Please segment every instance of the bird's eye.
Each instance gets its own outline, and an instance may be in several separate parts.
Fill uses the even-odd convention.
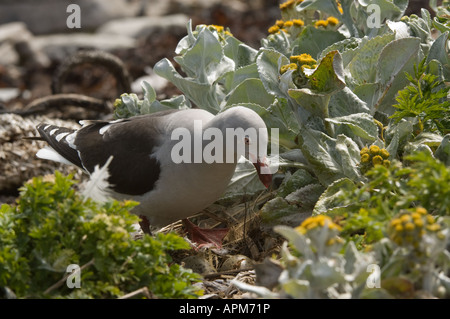
[[[245,137],[244,140],[245,144],[248,145],[250,144],[250,140],[249,137]]]

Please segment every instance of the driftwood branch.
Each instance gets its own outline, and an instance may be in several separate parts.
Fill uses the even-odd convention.
[[[70,94],[57,94],[35,99],[22,110],[12,110],[0,109],[0,114],[11,113],[23,116],[26,116],[45,113],[53,109],[60,109],[66,106],[76,106],[101,112],[102,111],[110,111],[111,107],[110,102],[80,94],[68,93]]]
[[[52,93],[57,94],[62,93],[62,87],[67,77],[75,66],[87,63],[103,67],[117,79],[117,86],[118,96],[123,93],[131,92],[131,77],[123,62],[117,57],[107,52],[101,51],[79,51],[61,64],[56,71],[52,80]]]

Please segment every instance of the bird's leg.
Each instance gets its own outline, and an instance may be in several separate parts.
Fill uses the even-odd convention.
[[[150,227],[150,223],[147,217],[143,215],[139,215],[139,216],[141,219],[141,221],[139,223],[142,230],[145,234],[147,234],[151,235]]]
[[[191,222],[187,219],[183,219],[182,221],[188,233],[190,238],[193,242],[197,243],[199,248],[204,247],[208,247],[213,246],[218,248],[222,248],[222,241],[224,237],[225,237],[229,230],[228,228],[219,228],[213,229],[201,228],[197,226]]]

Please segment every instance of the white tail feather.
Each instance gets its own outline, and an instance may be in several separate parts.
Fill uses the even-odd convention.
[[[52,148],[48,146],[45,146],[45,147],[39,150],[36,154],[37,158],[45,159],[65,164],[69,165],[73,165],[73,164],[58,153]]]
[[[110,156],[104,166],[100,167],[97,165],[95,166],[94,171],[90,176],[90,179],[86,183],[84,189],[82,193],[85,198],[90,198],[95,201],[102,203],[108,201],[110,198],[109,193],[110,195],[110,184],[108,183],[108,179],[110,175],[108,171],[108,167],[112,160],[114,156]]]

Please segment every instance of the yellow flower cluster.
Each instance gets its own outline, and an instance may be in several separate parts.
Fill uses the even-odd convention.
[[[231,32],[225,29],[224,26],[216,25],[208,25],[208,28],[215,30],[220,34],[224,34],[229,36],[233,36]]]
[[[427,210],[421,207],[417,207],[414,211],[400,213],[396,218],[392,219],[388,226],[388,234],[392,241],[401,246],[412,246],[418,249],[422,238],[426,233],[435,234],[438,239],[442,240],[444,237],[441,226],[432,215],[428,214]]]
[[[330,25],[331,26],[335,26],[339,24],[339,20],[337,18],[330,16],[332,17],[329,17],[325,20],[320,20],[316,21],[314,25],[316,28],[323,27],[325,28]]]
[[[280,73],[283,74],[289,70],[296,70],[300,67],[303,71],[306,68],[313,69],[317,67],[317,62],[311,55],[307,54],[302,54],[300,55],[295,55],[290,57],[290,62],[292,63],[285,65],[281,66]]]
[[[332,221],[332,220],[329,216],[323,215],[319,215],[317,216],[313,216],[308,218],[303,221],[301,225],[295,228],[299,233],[305,234],[309,231],[319,227],[321,228],[325,227],[339,231],[341,231],[341,227]]]
[[[304,21],[300,19],[295,19],[286,21],[281,20],[277,20],[275,24],[268,29],[268,31],[271,35],[272,34],[282,31],[287,32],[287,30],[286,28],[296,27],[300,27],[304,26]]]
[[[360,152],[361,160],[361,164],[367,168],[373,166],[378,165],[382,165],[386,167],[390,167],[390,162],[388,159],[390,155],[388,151],[379,147],[375,145],[371,145],[369,148],[367,147],[362,148]]]
[[[298,65],[295,63],[291,63],[286,65],[281,66],[280,73],[283,74],[286,72],[290,70],[296,70],[298,69]]]
[[[302,0],[289,0],[282,3],[279,6],[279,7],[281,10],[285,10],[293,8],[296,5],[304,1]]]

